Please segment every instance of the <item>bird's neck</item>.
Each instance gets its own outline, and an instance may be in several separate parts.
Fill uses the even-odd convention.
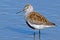
[[[29,14],[29,13],[34,11],[33,7],[31,6],[26,10],[25,14]]]
[[[34,11],[34,10],[30,11],[25,12],[26,15]]]

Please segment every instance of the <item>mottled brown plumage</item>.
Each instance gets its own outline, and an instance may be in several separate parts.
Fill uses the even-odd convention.
[[[25,17],[27,25],[31,28],[35,30],[38,29],[39,31],[39,40],[40,40],[40,29],[43,29],[49,27],[55,27],[55,24],[49,21],[42,15],[37,12],[36,13],[32,5],[30,4],[26,4],[23,10],[25,13]],[[35,40],[35,31],[34,33],[34,40]],[[18,11],[18,13],[19,13],[19,12]]]
[[[55,25],[55,24],[49,21],[43,16],[40,14],[36,12],[31,12],[27,15],[27,19],[28,19],[30,23],[39,25],[43,24],[41,25]]]

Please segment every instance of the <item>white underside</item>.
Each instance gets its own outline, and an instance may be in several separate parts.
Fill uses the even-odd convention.
[[[28,19],[26,18],[28,14],[26,12],[25,17],[25,19],[29,24],[30,25],[34,28],[37,29],[42,29],[50,27],[56,27],[53,25],[38,25],[30,23]]]
[[[32,24],[29,22],[28,22],[30,25],[36,29],[43,29],[49,27],[56,27],[52,25],[47,26],[49,25],[40,25]]]

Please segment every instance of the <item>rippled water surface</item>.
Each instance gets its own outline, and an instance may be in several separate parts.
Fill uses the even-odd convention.
[[[35,10],[35,11],[39,12],[43,15],[49,20],[55,23],[56,25],[56,27],[54,28],[48,28],[41,30],[41,40],[60,40],[60,0],[0,0],[0,40],[33,40],[33,34],[34,30],[33,30],[26,25],[24,17],[24,12],[20,13],[21,14],[17,14],[15,13],[23,9],[25,5],[25,4],[29,3],[32,4]],[[38,39],[38,31],[36,31],[36,39]]]

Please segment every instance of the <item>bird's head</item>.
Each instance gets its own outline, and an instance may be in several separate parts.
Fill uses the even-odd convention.
[[[23,10],[25,12],[32,12],[33,10],[33,6],[30,4],[26,4]]]
[[[23,11],[24,12],[32,12],[33,10],[33,6],[30,4],[26,4],[22,11],[16,12],[19,13]]]

